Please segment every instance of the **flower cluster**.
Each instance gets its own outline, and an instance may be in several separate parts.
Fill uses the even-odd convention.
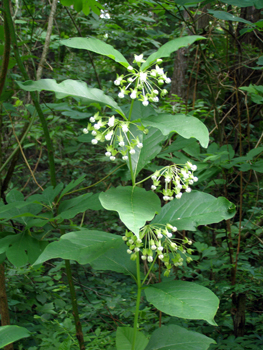
[[[134,63],[138,64],[139,70],[129,65],[126,69],[130,72],[126,76],[122,75],[118,75],[114,83],[115,85],[120,86],[119,98],[124,98],[125,95],[130,95],[131,100],[137,98],[141,101],[144,106],[148,106],[149,102],[158,102],[159,100],[158,95],[164,96],[169,92],[165,89],[162,89],[161,86],[165,83],[167,84],[171,82],[171,79],[167,77],[162,67],[161,69],[158,64],[162,62],[162,59],[158,59],[151,64],[156,64],[154,69],[148,70],[140,70],[141,63],[146,61],[143,60],[143,55],[138,55],[140,56],[135,55]],[[135,82],[134,89],[130,86]]]
[[[131,133],[130,128],[132,124],[141,130],[144,128],[132,122],[122,121],[118,119],[113,116],[109,118],[104,118],[100,116],[98,111],[94,116],[90,118],[90,122],[87,127],[83,129],[83,133],[87,135],[90,131],[94,137],[91,142],[94,145],[98,144],[99,140],[101,142],[107,141],[111,142],[107,145],[105,154],[110,160],[114,161],[118,153],[122,153],[122,159],[127,161],[128,157],[128,152],[131,154],[135,154],[137,150],[141,149],[143,145],[138,136],[136,137]]]
[[[182,169],[175,165],[168,166],[160,170],[155,172],[151,177],[153,181],[153,186],[152,184],[151,188],[154,192],[160,184],[160,178],[164,176],[165,188],[161,190],[163,196],[163,200],[168,201],[173,200],[175,195],[175,198],[180,199],[182,195],[182,189],[189,193],[191,192],[191,187],[189,186],[198,181],[198,178],[193,174],[196,169],[197,171],[197,166],[188,161]]]
[[[168,276],[173,266],[183,266],[183,260],[182,255],[187,254],[191,255],[193,250],[185,247],[186,244],[191,245],[192,241],[187,238],[181,239],[180,244],[178,239],[176,239],[177,243],[172,241],[174,234],[178,229],[168,223],[163,229],[158,226],[150,225],[145,226],[139,233],[139,238],[127,230],[123,239],[128,246],[127,253],[131,255],[131,259],[135,260],[140,251],[142,260],[152,263],[157,258],[163,262],[166,267],[165,275]],[[187,262],[193,261],[189,255],[186,259]]]

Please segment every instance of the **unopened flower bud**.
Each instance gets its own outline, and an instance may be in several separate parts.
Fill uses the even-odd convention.
[[[89,132],[87,128],[84,128],[83,131],[84,134],[88,134],[88,132]]]

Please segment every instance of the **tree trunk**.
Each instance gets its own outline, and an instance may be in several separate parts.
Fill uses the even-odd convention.
[[[234,327],[234,331],[235,337],[240,337],[244,336],[245,332],[245,318],[246,300],[246,296],[243,292],[237,295],[233,292],[232,301],[233,304],[232,315]]]

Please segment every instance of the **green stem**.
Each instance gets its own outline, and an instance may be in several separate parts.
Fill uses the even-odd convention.
[[[73,310],[73,314],[75,322],[76,332],[76,336],[78,340],[80,350],[85,350],[84,338],[83,335],[81,323],[79,317],[77,300],[76,293],[73,280],[72,278],[72,274],[70,262],[69,260],[65,260],[66,271],[70,290],[71,300]]]
[[[137,289],[138,287],[137,294],[136,307],[134,321],[133,335],[132,346],[131,350],[135,350],[136,337],[137,333],[138,324],[139,310],[141,295],[142,286],[141,282],[140,271],[140,257],[138,253],[136,260],[137,281]]]
[[[45,139],[48,152],[49,166],[51,181],[52,186],[55,187],[56,185],[56,178],[55,169],[54,154],[53,147],[46,121],[45,117],[39,103],[37,93],[33,92],[30,92],[31,96],[39,117],[42,127],[44,134]],[[15,58],[19,68],[25,80],[29,80],[29,77],[21,59],[18,48],[18,44],[13,22],[10,11],[10,6],[11,2],[8,0],[3,0],[3,5],[6,17],[7,23],[11,37]]]

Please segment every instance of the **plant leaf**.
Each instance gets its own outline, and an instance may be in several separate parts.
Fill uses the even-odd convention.
[[[120,218],[130,231],[132,231],[139,238],[139,229],[145,225],[146,221],[152,220],[156,212],[160,211],[161,207],[159,198],[156,194],[151,191],[146,191],[144,188],[127,186],[123,187],[112,188],[106,192],[100,194],[99,198],[103,207],[108,210],[113,210],[119,213]]]
[[[116,344],[117,350],[131,350],[132,346],[133,334],[133,328],[129,327],[119,327],[117,328],[116,337]],[[144,334],[138,331],[137,330],[135,345],[135,350],[144,350],[148,343],[148,339],[144,336]]]
[[[95,88],[88,88],[87,84],[84,82],[69,79],[62,82],[58,84],[54,79],[41,79],[37,81],[31,81],[21,82],[17,81],[18,86],[22,89],[28,91],[43,91],[41,90],[51,91],[55,92],[57,99],[66,98],[64,97],[71,96],[77,98],[86,103],[97,102],[103,105],[106,105],[116,110],[120,115],[125,116],[121,109],[115,101],[110,97],[104,94],[102,90]]]
[[[160,214],[157,215],[152,222],[153,223],[165,224],[169,223],[179,229],[177,230],[196,230],[198,225],[205,225],[218,222],[229,219],[235,215],[235,206],[225,198],[223,197],[216,198],[206,193],[195,191],[190,192],[192,193],[184,193],[180,199],[176,199],[162,207]]]
[[[81,264],[85,264],[90,263],[94,260],[102,256],[110,249],[116,248],[120,246],[123,242],[121,237],[119,236],[107,233],[107,232],[83,229],[82,231],[72,232],[62,235],[59,241],[50,243],[43,252],[34,264],[40,264],[50,259],[59,258],[78,261]]]
[[[26,328],[13,325],[8,325],[6,326],[0,326],[0,348],[2,348],[7,345],[12,343],[20,339],[25,338],[30,336],[30,334],[28,330]]]
[[[95,38],[91,38],[75,37],[76,38],[72,38],[60,41],[61,44],[70,47],[78,49],[83,49],[91,51],[99,54],[104,55],[112,59],[127,68],[129,65],[128,61],[127,61],[123,55],[112,46],[100,40]]]
[[[148,286],[145,290],[145,294],[148,301],[161,311],[169,315],[189,319],[205,320],[212,325],[216,325],[214,318],[219,305],[219,300],[215,294],[207,288],[191,282],[179,281],[169,281]]]
[[[229,21],[232,21],[245,23],[250,25],[254,27],[255,25],[255,24],[251,22],[240,17],[235,16],[230,13],[229,13],[225,11],[220,11],[208,10],[208,13],[212,14],[212,15],[218,19]]]
[[[176,51],[180,48],[185,47],[190,45],[194,42],[198,40],[202,40],[206,38],[196,35],[192,35],[190,36],[180,37],[168,42],[159,48],[158,50],[148,57],[141,67],[141,71],[146,69],[154,62],[159,58],[165,57],[169,57],[172,52]]]
[[[147,118],[142,120],[143,126],[151,126],[157,128],[161,131],[163,135],[168,135],[172,132],[175,132],[187,139],[193,137],[197,139],[204,148],[207,148],[209,140],[209,133],[207,128],[200,120],[196,118],[191,116],[187,116],[183,114],[172,115],[170,114],[159,114],[157,115],[151,116]]]
[[[168,326],[164,326],[154,331],[145,350],[207,350],[211,344],[217,343],[214,340],[196,332],[190,331],[176,325],[170,325]]]

